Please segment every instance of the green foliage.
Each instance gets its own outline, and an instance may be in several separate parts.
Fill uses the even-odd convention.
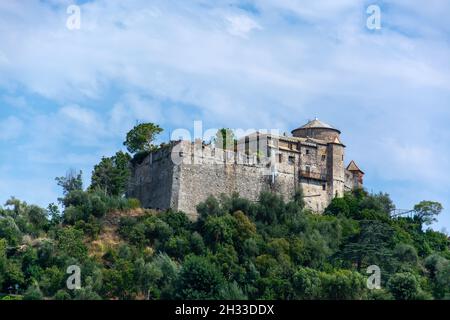
[[[6,240],[2,239],[0,239],[0,287],[2,287],[5,280],[6,269],[7,265],[6,250],[7,244]]]
[[[219,298],[223,300],[247,300],[248,298],[247,296],[235,281],[234,282],[225,284],[220,290],[219,293]]]
[[[348,270],[335,270],[333,273],[322,274],[322,278],[321,281],[323,284],[326,299],[339,300],[349,300],[362,299],[364,295],[366,284],[365,278],[359,273],[354,271]]]
[[[144,123],[137,125],[131,130],[127,134],[125,142],[123,143],[127,148],[127,149],[131,154],[142,152],[151,152],[157,148],[153,143],[157,135],[161,133],[164,130],[157,125],[152,123]]]
[[[347,200],[343,198],[334,198],[331,202],[330,204],[325,211],[325,214],[336,215],[334,216],[340,215],[344,215],[342,216],[349,217],[350,215],[350,208]]]
[[[126,212],[139,206],[138,200],[108,194],[105,190],[91,188],[87,191],[77,188],[66,192],[61,200],[63,211],[61,215],[57,206],[51,205],[45,210],[13,198],[7,201],[4,209],[0,208],[0,293],[30,299],[82,300],[117,299],[327,299],[335,300],[450,299],[450,241],[446,235],[423,227],[440,207],[435,204],[423,203],[417,211],[425,214],[414,218],[390,217],[393,204],[386,194],[370,194],[362,190],[357,190],[333,201],[322,216],[313,214],[304,208],[301,192],[290,202],[270,192],[263,192],[256,203],[235,195],[229,196],[211,197],[198,205],[199,219],[195,222],[190,221],[184,213],[171,210],[161,212],[140,209]],[[65,286],[68,265],[78,265],[82,270],[82,290],[68,291]],[[366,266],[377,264],[382,270],[382,290],[369,290],[366,286]],[[119,224],[114,223],[120,214]]]
[[[294,275],[293,279],[294,281],[294,287],[296,294],[296,299],[307,300],[319,299],[323,298],[322,280],[320,274],[320,272],[313,269],[308,268],[300,267]]]
[[[118,196],[111,196],[106,194],[100,190],[94,190],[88,191],[76,190],[67,194],[61,201],[65,208],[62,217],[62,221],[68,224],[74,225],[81,220],[87,223],[91,223],[95,219],[103,218],[108,212],[119,210],[124,210],[135,209],[138,202],[134,199],[129,199]]]
[[[216,147],[221,149],[228,150],[234,150],[237,143],[237,139],[232,129],[227,128],[223,128],[218,130],[214,139],[214,143]]]
[[[22,234],[13,217],[4,217],[0,219],[0,239],[4,239],[5,240],[11,245],[18,245],[21,239]]]
[[[56,294],[60,288],[63,288],[66,280],[66,276],[64,270],[62,270],[56,266],[54,266],[44,269],[40,275],[39,284],[40,284],[40,288],[45,296],[52,296]]]
[[[76,172],[73,170],[71,170],[66,173],[66,176],[54,178],[57,182],[57,184],[63,188],[63,194],[66,195],[71,192],[78,190],[82,190],[83,188],[82,175],[82,171]]]
[[[66,227],[61,229],[57,230],[55,238],[56,242],[57,242],[56,247],[60,254],[63,254],[69,257],[77,259],[79,261],[84,261],[87,257],[87,248],[83,242],[83,232],[72,227]]]
[[[92,173],[90,190],[95,190],[97,189],[102,190],[107,194],[111,196],[123,196],[126,190],[128,181],[131,174],[130,163],[131,158],[129,154],[119,151],[112,157],[107,158],[103,157],[99,164],[95,165]]]
[[[196,256],[187,256],[181,269],[180,274],[175,285],[176,287],[176,296],[180,299],[191,299],[195,300],[208,299],[218,299],[220,296],[220,291],[224,283],[223,275],[219,272],[215,266],[204,257]]]
[[[411,273],[407,272],[399,273],[392,276],[387,284],[390,291],[396,299],[401,300],[412,300],[416,298],[419,293],[420,288],[419,283],[415,275]]]
[[[440,214],[442,212],[443,208],[441,204],[437,202],[429,201],[422,201],[414,207],[415,214],[415,218],[420,221],[420,223],[427,225],[429,225],[436,221],[436,216]]]
[[[38,285],[34,284],[35,285],[31,285],[25,292],[23,298],[25,300],[42,300],[44,296]]]
[[[362,267],[366,267],[373,264],[383,265],[391,255],[393,232],[392,228],[388,224],[375,220],[365,220],[360,222],[360,232],[351,238],[344,245],[340,254],[346,263],[352,263],[356,265],[357,270],[361,270]]]
[[[413,266],[416,266],[418,262],[418,256],[417,251],[413,246],[405,244],[398,244],[395,248],[393,253],[395,257],[400,263],[404,263],[409,264]]]

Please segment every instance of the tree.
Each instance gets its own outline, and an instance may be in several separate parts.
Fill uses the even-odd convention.
[[[31,205],[27,207],[27,215],[29,220],[31,224],[35,227],[36,231],[39,231],[44,229],[48,226],[49,222],[47,218],[47,212],[43,209],[35,205]]]
[[[313,269],[307,268],[299,268],[294,275],[293,281],[294,289],[296,293],[296,298],[303,300],[309,300],[320,299],[322,296],[322,287],[321,279],[319,271]]]
[[[214,139],[214,143],[216,147],[221,149],[228,150],[234,150],[235,145],[237,142],[236,137],[234,133],[231,129],[227,128],[222,128],[217,131],[216,136]]]
[[[417,264],[418,260],[418,256],[417,251],[413,246],[405,244],[399,244],[395,247],[394,251],[394,255],[400,262],[410,264],[414,266]]]
[[[82,262],[87,256],[87,249],[83,241],[83,232],[72,227],[67,227],[57,231],[56,235],[57,245],[58,250],[61,255],[65,255],[76,259]]]
[[[40,287],[43,293],[47,296],[52,296],[56,294],[58,290],[64,288],[65,280],[66,280],[66,276],[65,272],[56,266],[49,267],[42,271],[40,282],[39,280]]]
[[[440,214],[442,212],[443,208],[442,204],[438,202],[428,201],[423,201],[414,206],[415,216],[415,218],[419,220],[420,223],[427,225],[429,225],[436,221],[436,216]]]
[[[235,243],[241,245],[248,239],[252,237],[256,234],[256,227],[248,217],[241,211],[236,211],[233,215],[233,216],[235,220],[235,230],[236,228],[235,235]]]
[[[396,299],[401,300],[411,300],[415,298],[419,292],[419,283],[415,275],[408,272],[398,273],[393,275],[389,280],[387,285],[390,291]]]
[[[81,169],[77,174],[73,169],[66,173],[66,176],[60,177],[56,177],[57,184],[63,188],[63,194],[66,195],[73,191],[78,190],[83,190],[82,173]]]
[[[7,264],[6,251],[7,243],[5,239],[1,239],[0,237],[0,288],[1,288],[5,279],[6,269]]]
[[[379,264],[380,265],[386,262],[390,255],[389,245],[391,245],[393,234],[392,228],[387,224],[374,220],[361,221],[361,229],[359,234],[351,238],[341,251],[340,254],[344,259],[346,261],[355,263],[358,271],[362,268],[363,265]]]
[[[61,213],[57,205],[53,203],[50,203],[47,208],[47,215],[50,219],[50,220],[53,225],[57,225],[61,223],[62,222],[62,218]]]
[[[133,154],[143,152],[149,152],[154,151],[157,147],[153,143],[157,135],[161,133],[164,130],[157,125],[152,123],[143,123],[138,125],[137,125],[131,130],[127,134],[125,142],[123,143],[127,148],[128,151]]]
[[[211,216],[207,217],[203,227],[204,231],[205,239],[206,242],[211,248],[220,243],[232,243],[232,239],[234,231],[234,218],[228,214],[223,216]]]
[[[350,215],[350,209],[345,198],[334,198],[331,202],[329,206],[326,208],[325,213],[326,214],[337,216],[340,215],[347,217]]]
[[[219,298],[222,287],[224,283],[224,278],[220,271],[204,257],[194,256],[190,255],[185,260],[176,283],[176,287],[177,297],[181,299],[192,299],[196,300],[211,299],[215,299]]]
[[[44,296],[37,283],[35,283],[28,288],[23,297],[24,300],[42,300]]]
[[[233,283],[227,283],[220,291],[220,299],[223,300],[247,300],[248,298],[243,292],[242,290],[236,282],[231,282]]]
[[[131,174],[130,163],[131,158],[128,153],[126,153],[119,151],[112,157],[107,158],[103,157],[99,164],[95,165],[92,175],[90,190],[99,189],[104,190],[108,195],[121,196],[125,193],[127,186],[128,180]]]
[[[323,289],[327,299],[338,300],[349,300],[362,299],[365,289],[366,282],[364,278],[360,273],[348,270],[336,270],[331,273],[321,273],[321,281],[323,285]]]
[[[12,217],[7,217],[5,218],[1,217],[0,220],[0,239],[4,240],[8,243],[13,246],[18,245],[21,239],[22,234],[20,230]]]

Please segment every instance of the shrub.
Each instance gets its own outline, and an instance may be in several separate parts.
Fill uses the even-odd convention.
[[[128,198],[128,207],[131,209],[136,209],[141,207],[141,201],[140,203],[139,199],[133,198]]]
[[[416,276],[408,272],[398,273],[392,276],[389,280],[387,285],[390,291],[396,299],[401,300],[410,300],[415,299],[419,291],[419,284]]]

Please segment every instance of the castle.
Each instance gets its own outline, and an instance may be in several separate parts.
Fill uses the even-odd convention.
[[[291,199],[298,188],[302,189],[306,206],[314,212],[322,213],[334,197],[342,197],[344,192],[362,186],[364,174],[352,160],[346,168],[344,164],[345,145],[341,142],[339,130],[319,120],[315,119],[292,131],[292,136],[256,132],[239,139],[232,148],[219,148],[213,143],[206,143],[200,140],[193,141],[179,140],[171,143],[150,154],[140,163],[134,165],[127,195],[139,199],[145,208],[182,210],[194,221],[197,217],[196,206],[210,195],[218,197],[222,194],[230,195],[236,192],[242,197],[256,202],[261,191],[271,191],[280,194],[287,200]]]

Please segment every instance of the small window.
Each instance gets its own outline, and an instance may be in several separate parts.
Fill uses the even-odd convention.
[[[306,153],[307,155],[310,154],[310,150],[308,149],[306,149]]]
[[[295,157],[293,156],[289,156],[289,164],[294,164],[295,162]]]
[[[323,184],[322,186],[322,190],[325,191],[326,189],[326,184]]]
[[[344,155],[342,155],[342,162],[344,159]]]
[[[325,161],[326,159],[326,155],[322,155],[321,157],[322,161]]]
[[[278,162],[281,163],[282,163],[283,159],[283,155],[280,153],[278,156]]]
[[[292,143],[289,143],[289,149],[293,150],[292,149]]]
[[[179,152],[179,157],[183,157],[184,156],[184,152],[182,151]]]

